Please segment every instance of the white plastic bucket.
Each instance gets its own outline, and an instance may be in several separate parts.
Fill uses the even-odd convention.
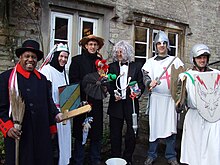
[[[108,159],[105,163],[108,165],[126,165],[127,163],[124,159],[120,158],[112,158]]]

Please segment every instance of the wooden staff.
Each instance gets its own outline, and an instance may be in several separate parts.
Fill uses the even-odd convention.
[[[16,89],[10,89],[10,98],[11,102],[12,116],[14,124],[14,128],[15,128],[20,131],[21,131],[22,125],[25,109],[25,105],[23,100],[20,95],[21,94],[16,94],[18,93],[14,90]],[[19,145],[20,139],[15,139],[15,164],[18,165],[19,165]]]

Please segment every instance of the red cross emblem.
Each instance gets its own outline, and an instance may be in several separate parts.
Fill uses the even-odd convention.
[[[169,90],[170,88],[170,77],[171,77],[169,73],[167,72],[169,71],[166,71],[164,76],[160,78],[160,80],[165,79],[166,79],[168,87]],[[163,67],[164,70],[166,70],[166,67]]]

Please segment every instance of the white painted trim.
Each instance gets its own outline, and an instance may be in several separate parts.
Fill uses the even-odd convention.
[[[140,26],[136,26],[136,27],[141,28],[147,30],[146,42],[136,41],[135,40],[135,45],[136,43],[139,44],[146,45],[145,49],[146,47],[146,56],[145,57],[141,56],[135,56],[135,58],[142,58],[140,59],[146,58],[147,61],[149,54],[148,49],[150,44],[149,43],[149,28],[141,27]]]
[[[55,28],[55,18],[60,18],[67,19],[68,21],[67,36],[67,40],[61,40],[59,41],[63,41],[67,42],[69,47],[70,53],[71,54],[72,46],[72,35],[73,31],[72,33],[73,20],[73,16],[69,14],[66,14],[58,12],[51,12],[51,26],[50,41],[49,40],[50,44],[50,49],[54,46],[55,34],[54,36],[55,32],[54,34]],[[72,55],[70,55],[68,59],[68,61],[66,65],[66,69],[68,69],[71,62],[71,56]]]
[[[78,32],[79,30],[78,35],[79,33],[78,38],[78,42],[82,37],[83,23],[84,21],[89,22],[93,24],[93,34],[96,35],[97,35],[97,30],[98,20],[96,19],[85,17],[80,16],[79,19],[79,28]],[[78,54],[82,53],[81,52],[81,47],[78,47]]]

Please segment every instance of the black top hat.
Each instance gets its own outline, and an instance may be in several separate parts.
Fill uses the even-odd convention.
[[[39,49],[40,47],[39,43],[37,41],[31,40],[27,40],[23,42],[22,47],[16,49],[16,55],[19,59],[20,55],[21,55],[26,51],[30,51],[36,53],[37,57],[37,60],[40,61],[43,57],[43,52]]]

